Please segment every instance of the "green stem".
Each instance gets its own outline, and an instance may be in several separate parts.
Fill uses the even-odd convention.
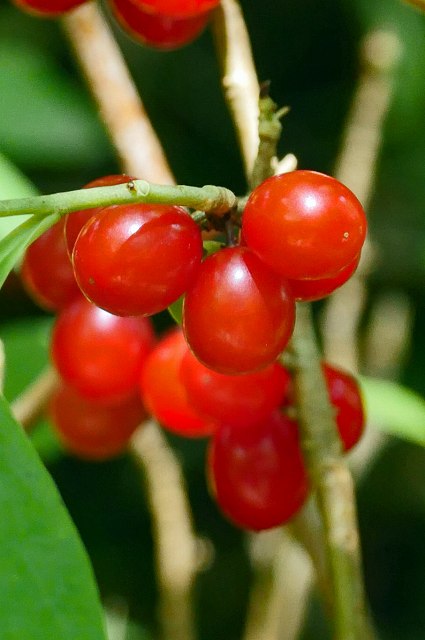
[[[373,632],[369,624],[366,610],[353,484],[351,476],[343,457],[334,417],[321,367],[321,360],[314,333],[310,305],[302,304],[298,306],[296,324],[291,345],[295,358],[295,369],[294,378],[301,438],[301,442],[313,489],[316,493],[324,527],[327,557],[330,573],[335,633],[335,640],[373,640]]]
[[[237,198],[231,191],[225,188],[209,185],[200,188],[182,185],[174,186],[153,184],[142,180],[133,180],[128,183],[114,186],[92,188],[49,195],[0,201],[0,217],[30,214],[46,215],[55,212],[62,216],[77,210],[120,204],[128,204],[143,203],[176,205],[185,206],[211,213],[219,216],[224,214],[237,204]]]
[[[258,152],[249,181],[249,185],[252,191],[268,177],[272,176],[274,172],[272,162],[276,156],[277,150],[277,145],[280,138],[282,127],[280,121],[280,115],[277,111],[277,106],[268,95],[260,95],[259,106],[259,147]]]

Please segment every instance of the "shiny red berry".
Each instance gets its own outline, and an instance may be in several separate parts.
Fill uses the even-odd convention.
[[[23,260],[20,273],[22,281],[29,295],[43,308],[50,311],[59,311],[72,302],[77,297],[82,295],[76,282],[71,262],[68,255],[64,239],[64,222],[61,220],[44,233],[27,248]]]
[[[329,295],[348,281],[356,270],[361,256],[357,256],[354,261],[344,268],[335,276],[317,280],[290,280],[289,282],[293,295],[297,301],[312,302],[323,298]]]
[[[188,348],[180,329],[175,329],[160,340],[147,359],[141,379],[141,390],[143,401],[148,409],[165,428],[179,435],[189,437],[200,437],[209,435],[214,431],[216,426],[211,419],[200,416],[189,403],[184,385],[181,378],[181,365]]]
[[[50,406],[50,413],[55,430],[61,442],[68,451],[79,457],[90,460],[103,460],[116,456],[124,451],[132,434],[147,416],[139,397],[132,397],[122,403],[111,406],[105,406],[85,399],[72,389],[63,385],[53,396]]]
[[[54,365],[64,381],[87,399],[111,404],[126,399],[137,392],[139,379],[148,354],[154,345],[154,333],[149,319],[139,317],[135,318],[124,318],[113,315],[97,307],[82,297],[64,309],[58,317],[53,329],[51,343],[51,353]]]
[[[200,35],[210,18],[210,14],[206,12],[187,17],[177,17],[151,12],[134,0],[108,0],[114,16],[123,29],[137,41],[144,45],[163,50],[172,50],[187,45]]]
[[[267,529],[286,523],[301,508],[308,494],[308,480],[301,454],[296,423],[277,411],[257,424],[247,427],[221,426],[212,438],[208,462],[208,471],[213,493],[220,508],[228,518],[240,527],[255,530]]]
[[[186,338],[193,353],[207,367],[222,373],[233,374],[254,372],[271,364],[285,347],[293,331],[295,312],[294,300],[287,282],[271,270],[253,253],[247,247],[234,247],[221,250],[205,259],[200,268],[193,284],[186,293],[183,310],[183,325]]]
[[[73,261],[75,276],[82,291],[92,302],[111,313],[119,315],[152,315],[164,309],[180,297],[192,282],[200,265],[202,254],[202,242],[200,229],[187,213],[181,207],[137,204],[113,206],[104,209],[88,221],[80,233],[74,246]]]
[[[135,3],[147,12],[157,15],[158,14],[172,18],[186,18],[195,17],[210,11],[218,5],[220,0],[135,0]]]
[[[181,370],[181,375],[190,404],[202,415],[226,424],[245,426],[255,423],[266,417],[281,404],[287,392],[290,382],[290,375],[279,363],[273,363],[264,369],[254,373],[232,376],[219,373],[209,369],[199,362],[189,350],[183,359]]]
[[[89,219],[106,207],[97,207],[95,208],[87,209],[76,211],[65,216],[64,230],[66,243],[69,255],[71,258],[75,242],[79,234],[83,227]],[[124,174],[113,174],[111,175],[104,176],[90,182],[83,187],[84,189],[91,188],[117,185],[125,183],[131,180],[132,178]]]
[[[323,367],[330,399],[332,404],[336,410],[336,420],[339,433],[343,446],[344,451],[348,451],[354,447],[360,439],[363,433],[365,425],[365,417],[362,398],[358,384],[354,377],[347,373],[324,362]]]
[[[83,3],[86,0],[13,0],[14,4],[19,8],[26,12],[39,17],[58,17]]]
[[[332,177],[311,171],[295,171],[267,179],[255,189],[249,198],[243,214],[242,231],[244,241],[261,259],[277,272],[291,280],[332,278],[354,261],[359,254],[365,239],[367,224],[363,209],[359,201],[349,189]]]

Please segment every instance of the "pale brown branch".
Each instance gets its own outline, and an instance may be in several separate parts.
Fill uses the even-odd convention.
[[[120,50],[108,25],[96,2],[86,2],[62,18],[63,25],[97,104],[102,119],[120,158],[123,170],[127,174],[156,183],[173,183],[174,179],[157,136],[149,120]]]
[[[355,93],[342,144],[341,152],[336,164],[335,176],[355,193],[366,209],[368,207],[375,179],[377,159],[381,145],[383,124],[393,94],[394,72],[400,56],[401,46],[397,36],[393,32],[377,31],[369,34],[363,42],[362,51],[363,70]],[[363,250],[361,263],[354,277],[331,296],[323,314],[323,346],[326,359],[351,371],[357,371],[359,367],[359,357],[357,336],[366,298],[364,276],[370,268],[374,250],[368,238]]]
[[[276,529],[257,534],[253,534],[250,539],[250,555],[255,571],[253,584],[251,590],[244,636],[244,640],[295,640],[304,617],[305,603],[313,576],[311,561],[305,551],[289,534],[287,530]]]
[[[58,377],[55,371],[49,366],[13,401],[11,406],[13,415],[26,431],[30,430],[36,421],[43,413],[50,399],[58,384]]]
[[[146,477],[147,495],[150,507],[154,532],[156,561],[160,594],[160,616],[163,640],[193,640],[195,636],[191,593],[198,565],[197,558],[197,542],[193,529],[190,508],[188,501],[181,467],[159,427],[152,421],[141,427],[132,438],[131,449],[137,461],[141,464]]]
[[[226,100],[234,122],[247,178],[250,178],[257,154],[259,139],[258,132],[259,102],[259,86],[252,55],[250,40],[240,6],[236,0],[222,0],[220,6],[215,12],[214,27],[217,55],[221,64],[222,74],[222,83]]]

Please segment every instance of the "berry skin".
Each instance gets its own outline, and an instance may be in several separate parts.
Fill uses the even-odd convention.
[[[335,276],[317,280],[290,280],[289,282],[293,295],[297,301],[312,302],[323,298],[329,295],[348,281],[356,270],[360,259],[360,254],[354,261],[344,268]]]
[[[118,455],[124,451],[132,434],[146,417],[146,413],[139,398],[134,396],[119,404],[111,406],[100,405],[81,397],[71,388],[63,386],[53,396],[50,406],[50,413],[55,431],[66,449],[77,456],[89,460],[104,460]]]
[[[248,200],[243,214],[242,233],[245,242],[264,262],[281,275],[292,280],[332,278],[354,261],[359,254],[365,239],[367,226],[365,214],[359,201],[349,189],[332,177],[312,171],[294,171],[267,179],[254,190]]]
[[[113,315],[97,307],[82,297],[64,309],[58,317],[53,329],[51,341],[51,356],[56,369],[66,384],[72,387],[81,395],[89,400],[111,404],[125,400],[137,392],[139,379],[147,356],[154,344],[154,334],[150,321],[145,318],[124,318]]]
[[[175,329],[160,340],[148,357],[143,372],[141,380],[141,389],[143,401],[147,408],[165,428],[179,435],[187,437],[201,437],[210,435],[216,427],[212,420],[201,417],[189,403],[185,388],[182,382],[180,373],[182,361],[188,349],[182,333],[180,329]]]
[[[207,465],[208,474],[212,487],[212,491],[220,508],[229,519],[239,526],[247,529],[258,530],[268,529],[285,523],[301,508],[308,494],[308,481],[299,445],[297,424],[276,411],[262,421],[248,427],[232,427],[228,425],[221,425],[212,438]]]
[[[205,259],[191,288],[186,292],[183,310],[183,327],[188,344],[195,355],[205,366],[221,373],[234,374],[254,372],[271,364],[283,350],[292,334],[295,315],[295,304],[287,281],[272,271],[253,253],[247,247],[233,247],[221,250]]]
[[[232,376],[218,373],[206,367],[196,359],[194,355],[188,351],[182,360],[181,375],[191,406],[202,415],[226,424],[234,426],[246,426],[253,424],[266,417],[281,404],[287,392],[291,380],[288,372],[279,363],[274,363],[262,370],[254,373]]]
[[[189,18],[199,16],[210,11],[218,5],[221,0],[136,0],[135,4],[136,4],[142,9],[149,13],[157,15],[158,14],[172,18]]]
[[[107,207],[88,221],[80,233],[74,246],[73,261],[75,275],[82,292],[98,306],[116,315],[152,315],[164,309],[180,297],[191,283],[200,265],[202,254],[202,241],[199,227],[181,207],[138,204]]]
[[[330,399],[332,404],[336,410],[336,420],[339,433],[343,446],[344,451],[346,452],[352,449],[360,439],[364,430],[365,422],[365,418],[362,400],[358,384],[353,376],[324,362],[322,366],[325,376]]]
[[[22,281],[27,291],[39,306],[47,310],[56,312],[64,308],[81,294],[75,279],[71,262],[69,258],[64,240],[64,221],[62,219],[46,231],[27,248],[23,260],[20,273]]]
[[[131,0],[109,0],[109,5],[114,16],[123,29],[135,40],[143,45],[162,50],[172,50],[187,45],[200,35],[211,17],[207,12],[188,17],[176,17],[149,12],[138,2]]]
[[[14,4],[20,9],[35,16],[42,17],[58,17],[78,6],[82,4],[86,0],[13,0]]]
[[[77,238],[84,225],[96,214],[106,207],[97,207],[95,208],[87,209],[76,211],[65,216],[64,228],[65,240],[70,258],[71,258],[74,246]],[[113,174],[98,178],[85,185],[83,189],[99,187],[112,186],[126,183],[132,180],[132,178],[124,174]]]

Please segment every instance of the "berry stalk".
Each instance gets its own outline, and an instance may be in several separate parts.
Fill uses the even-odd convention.
[[[341,444],[338,438],[333,415],[321,369],[320,356],[315,337],[309,305],[300,304],[297,310],[297,320],[292,341],[292,348],[295,359],[294,379],[302,446],[312,485],[316,493],[324,527],[326,548],[331,579],[333,615],[336,640],[371,640],[374,636],[367,617],[356,516],[353,482],[347,466],[342,457]]]
[[[35,197],[0,201],[0,217],[31,214],[46,215],[55,212],[62,216],[75,211],[118,204],[132,204],[141,203],[179,205],[211,213],[218,216],[223,215],[237,205],[237,198],[231,191],[223,187],[208,185],[201,188],[183,185],[174,186],[153,184],[142,180],[132,180],[128,183],[112,186],[86,189]]]

